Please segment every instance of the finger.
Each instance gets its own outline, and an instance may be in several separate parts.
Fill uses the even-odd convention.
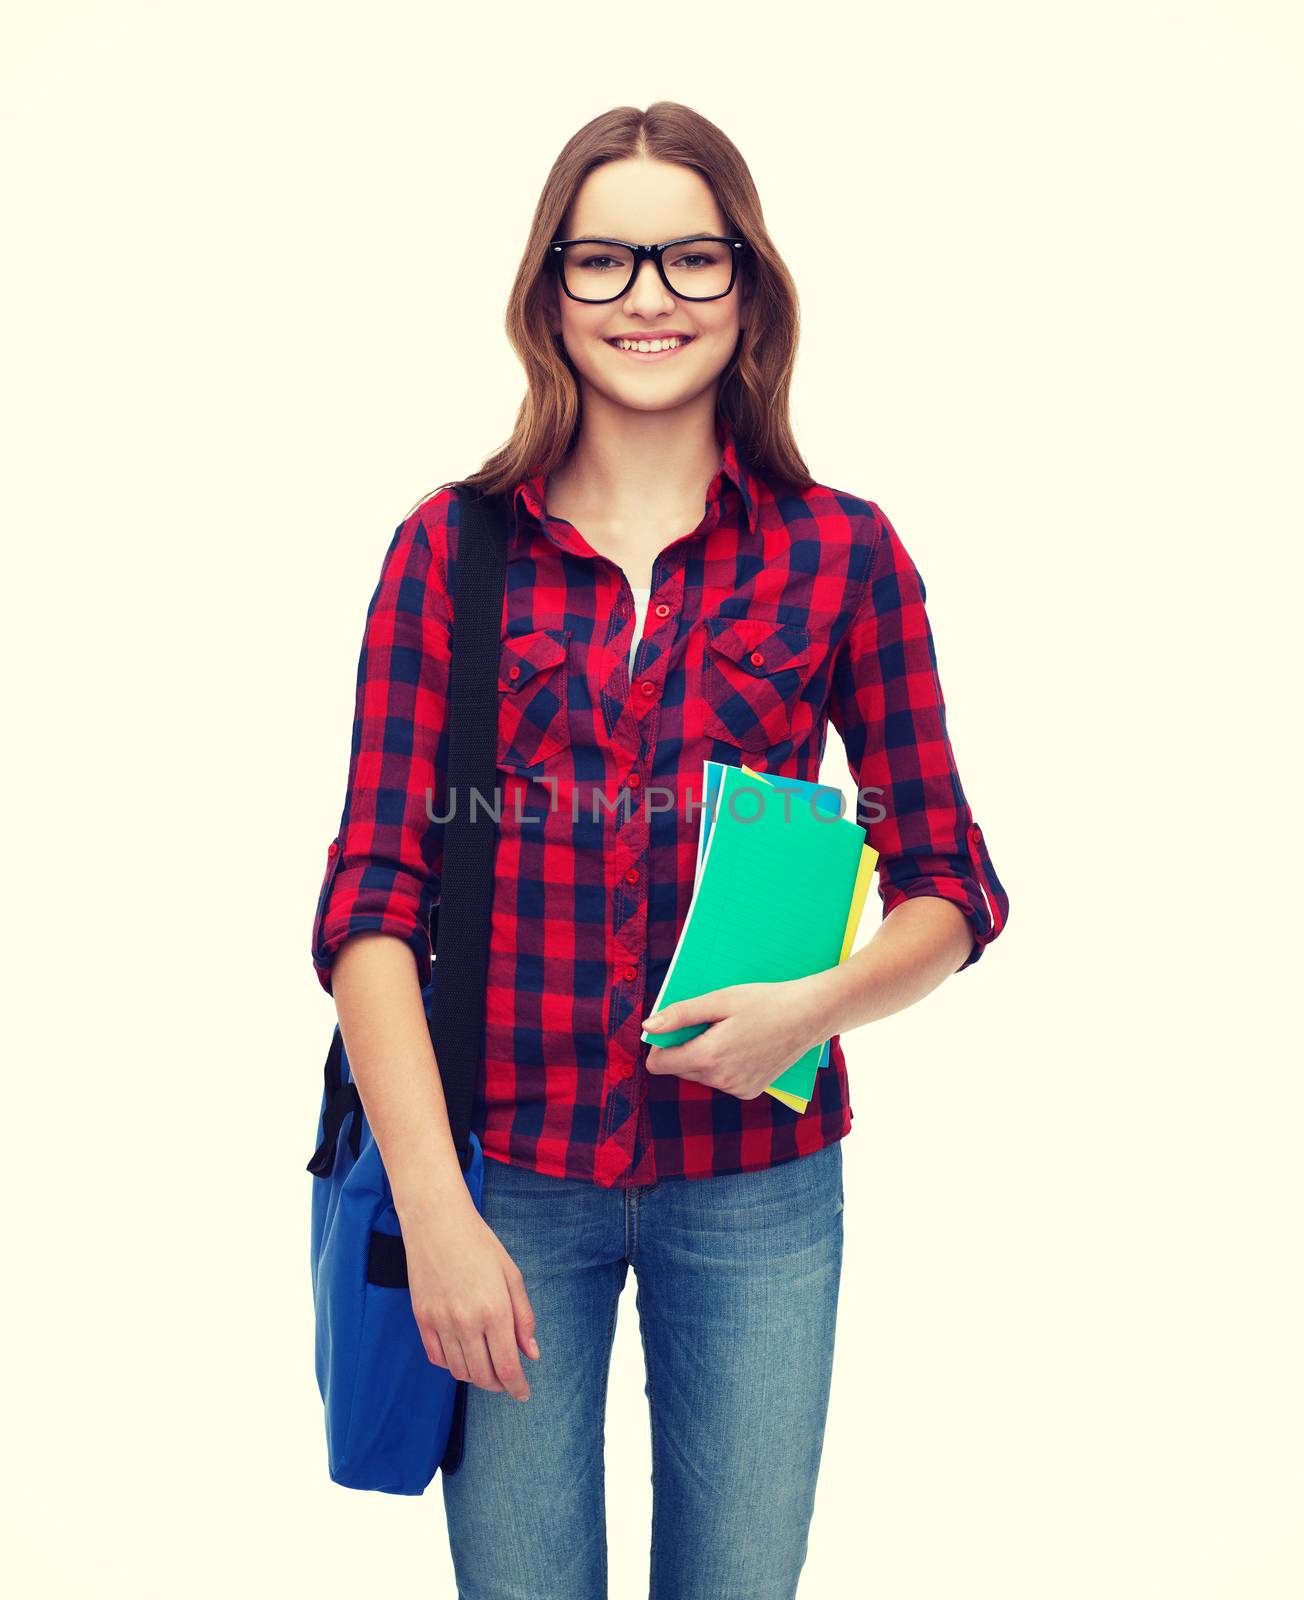
[[[452,1376],[459,1381],[470,1381],[469,1372],[459,1338],[449,1329],[439,1338],[446,1357],[444,1364]]]
[[[501,1391],[501,1386],[494,1371],[482,1329],[476,1330],[467,1329],[459,1332],[458,1340],[467,1381],[492,1392]]]
[[[437,1331],[421,1327],[421,1333],[422,1339],[428,1358],[433,1364],[448,1368],[449,1361],[441,1339]]]
[[[649,1071],[696,1080],[700,1079],[704,1069],[699,1059],[689,1052],[689,1044],[662,1048],[654,1047],[649,1049],[646,1064]]]
[[[505,1275],[512,1306],[517,1344],[526,1355],[537,1360],[540,1355],[536,1334],[536,1320],[519,1269],[515,1269]]]
[[[520,1354],[515,1341],[514,1319],[505,1313],[502,1319],[487,1329],[485,1337],[490,1359],[496,1374],[504,1389],[519,1401],[524,1402],[530,1398],[530,1389],[521,1365]]]
[[[476,1385],[490,1392],[502,1392],[505,1387],[498,1375],[494,1358],[489,1346],[486,1332],[482,1331],[478,1339],[472,1339],[469,1348],[465,1341],[463,1347],[471,1363],[471,1369]]]
[[[648,1044],[648,1056],[657,1055],[659,1066],[664,1070],[697,1074],[720,1060],[727,1040],[722,1039],[715,1028],[710,1028],[681,1043],[661,1045]],[[723,1022],[716,1026],[725,1027]]]

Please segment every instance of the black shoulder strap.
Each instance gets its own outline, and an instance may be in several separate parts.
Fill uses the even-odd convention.
[[[430,1035],[441,1076],[452,1136],[464,1174],[470,1165],[469,1133],[475,1086],[483,1066],[485,1000],[497,830],[494,802],[497,778],[498,678],[509,527],[508,503],[503,495],[484,496],[464,487],[457,491],[458,531],[449,692],[449,818],[444,824],[440,903],[431,916],[432,951],[438,968],[428,1020]],[[342,1036],[337,1024],[326,1060],[322,1138],[306,1170],[327,1180],[333,1172],[338,1139],[345,1120],[352,1116],[349,1138],[355,1160],[360,1152],[360,1100],[355,1081],[343,1079]],[[380,1248],[398,1251],[398,1258],[376,1282],[407,1282],[400,1238],[380,1240]]]
[[[435,996],[428,1019],[432,1044],[440,1071],[453,1139],[464,1171],[469,1165],[469,1133],[475,1085],[483,1065],[486,987],[497,831],[494,793],[497,780],[498,680],[508,537],[508,504],[503,494],[486,496],[464,486],[458,490],[458,537],[455,567],[449,697],[448,819],[444,821],[440,903],[434,920],[436,973]]]

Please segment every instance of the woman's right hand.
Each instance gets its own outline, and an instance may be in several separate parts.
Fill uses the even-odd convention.
[[[459,1379],[493,1392],[506,1391],[524,1403],[531,1394],[520,1360],[521,1351],[538,1360],[535,1320],[520,1269],[479,1213],[463,1183],[460,1196],[444,1195],[400,1214],[413,1309],[429,1359]]]

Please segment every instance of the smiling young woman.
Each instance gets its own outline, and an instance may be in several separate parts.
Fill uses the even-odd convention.
[[[466,1594],[592,1600],[607,1593],[603,1451],[607,1375],[620,1291],[634,1268],[653,1445],[652,1593],[681,1600],[791,1598],[804,1562],[828,1405],[843,1237],[842,1145],[852,1114],[840,1032],[908,1006],[981,956],[1009,909],[953,760],[921,576],[878,505],[814,480],[796,449],[787,412],[798,305],[742,156],[719,129],[683,105],[611,110],[580,130],[558,156],[539,201],[510,302],[507,330],[527,372],[527,393],[510,440],[464,483],[509,496],[511,518],[499,685],[498,767],[503,784],[490,945],[485,1061],[471,1122],[486,1155],[483,1216],[473,1208],[458,1166],[424,1016],[446,794],[449,641],[460,540],[455,484],[428,494],[395,530],[366,619],[346,802],[317,905],[312,959],[338,1009],[353,1071],[402,1219],[414,1311],[430,1358],[470,1383],[462,1466],[442,1485],[458,1588]],[[721,988],[661,1015],[665,1024],[710,1023],[688,1043],[657,1050],[639,1040],[693,898],[704,759],[817,780],[828,725],[838,729],[860,793],[874,795],[865,829],[878,854],[883,927],[846,963],[802,980]],[[803,1052],[831,1039],[830,1058],[803,1113],[762,1092]],[[640,796],[655,785],[672,805],[577,806],[577,790]]]

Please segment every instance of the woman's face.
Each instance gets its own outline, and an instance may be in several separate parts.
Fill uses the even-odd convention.
[[[733,354],[743,325],[743,274],[741,268],[727,297],[706,301],[679,298],[666,289],[653,261],[643,260],[627,295],[595,305],[571,299],[556,281],[556,307],[549,307],[551,327],[558,333],[582,383],[616,405],[639,411],[660,411],[680,406],[713,387]],[[690,169],[661,161],[633,158],[609,163],[591,172],[578,192],[560,238],[599,237],[637,243],[658,243],[697,234],[729,234],[707,182]],[[687,336],[689,342],[654,359],[624,351],[611,341],[621,335],[655,340],[673,333]]]

